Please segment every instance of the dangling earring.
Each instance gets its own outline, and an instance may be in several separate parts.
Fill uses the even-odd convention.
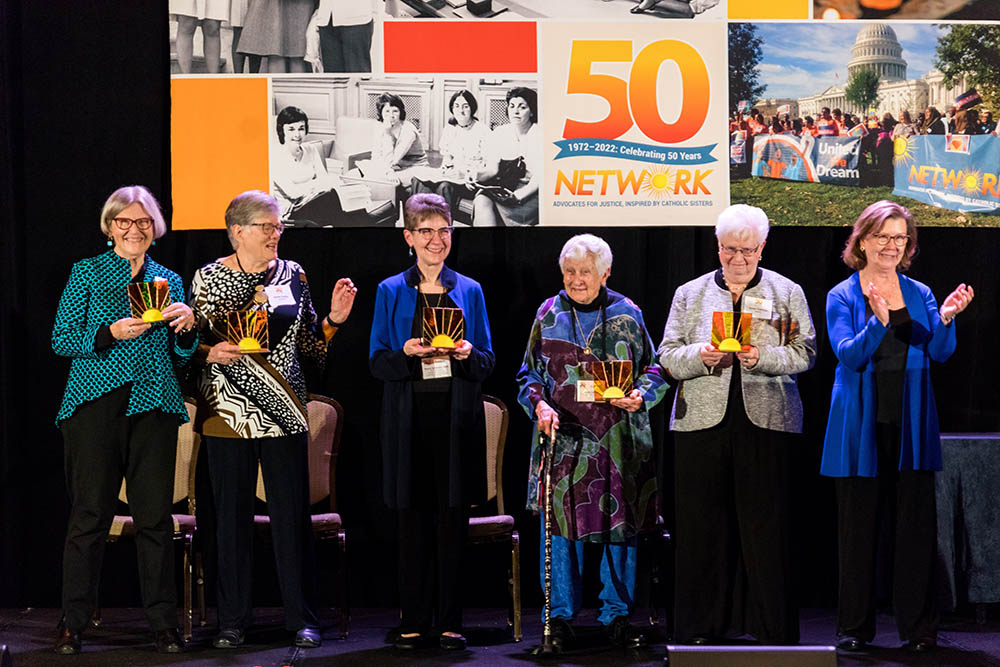
[[[415,255],[413,246],[410,246],[409,249],[409,254],[411,257]]]
[[[155,246],[156,245],[156,241],[155,239],[151,242],[151,246]]]
[[[112,247],[114,246],[113,241],[111,236],[109,236],[107,242],[107,246]]]

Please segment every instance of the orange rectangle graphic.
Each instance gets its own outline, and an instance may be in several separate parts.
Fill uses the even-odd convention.
[[[173,213],[171,227],[175,229],[225,228],[224,213],[229,203],[236,194],[252,189],[269,191],[267,78],[208,78],[172,78],[171,83],[171,160]]]
[[[728,19],[746,20],[761,19],[810,19],[810,5],[813,0],[728,0]]]
[[[387,21],[384,25],[384,61],[386,73],[537,73],[538,67],[536,32],[536,23],[528,21],[440,21],[418,20],[414,21]]]

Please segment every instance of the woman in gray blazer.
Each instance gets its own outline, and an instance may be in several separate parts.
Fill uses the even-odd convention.
[[[659,353],[660,363],[679,384],[670,421],[675,443],[676,579],[675,641],[699,644],[722,641],[727,635],[750,633],[766,644],[795,644],[799,640],[798,611],[792,599],[788,528],[789,460],[795,434],[802,431],[802,407],[794,375],[812,367],[816,355],[815,333],[802,287],[777,273],[758,267],[769,229],[768,217],[760,208],[735,204],[720,214],[716,227],[721,267],[681,286],[675,292]],[[739,352],[723,352],[712,342],[714,313],[731,313],[735,322],[743,312],[752,315],[749,333]]]

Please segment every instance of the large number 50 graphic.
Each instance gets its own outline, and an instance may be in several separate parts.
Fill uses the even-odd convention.
[[[590,138],[616,139],[630,130],[634,123],[650,139],[663,144],[679,143],[690,139],[701,129],[708,114],[710,94],[710,85],[707,67],[701,55],[689,44],[675,40],[662,40],[648,44],[633,59],[631,40],[575,40],[572,45],[567,92],[598,95],[610,104],[610,114],[600,121],[566,120],[563,133],[565,139]],[[665,123],[659,113],[657,101],[657,80],[660,67],[665,61],[674,61],[681,72],[681,89],[679,95],[682,104],[679,116],[673,123]],[[632,66],[628,81],[612,75],[592,73],[591,68],[594,62],[631,62]]]

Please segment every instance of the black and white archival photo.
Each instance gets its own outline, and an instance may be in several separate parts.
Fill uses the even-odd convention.
[[[384,0],[169,0],[172,74],[339,73],[370,73],[381,50],[378,29],[387,9]]]
[[[676,18],[685,19],[696,18],[725,20],[726,16],[726,0],[455,0],[386,0],[386,8],[390,15],[397,17],[487,19],[497,18],[502,20],[550,18],[634,18],[640,16],[655,18]]]
[[[537,80],[466,77],[277,77],[271,80],[273,137],[270,146],[271,189],[281,205],[281,217],[289,227],[400,225],[400,205],[411,193],[438,192],[449,202],[455,224],[467,226],[537,225],[539,220],[538,192],[542,171],[542,138],[538,123]]]

